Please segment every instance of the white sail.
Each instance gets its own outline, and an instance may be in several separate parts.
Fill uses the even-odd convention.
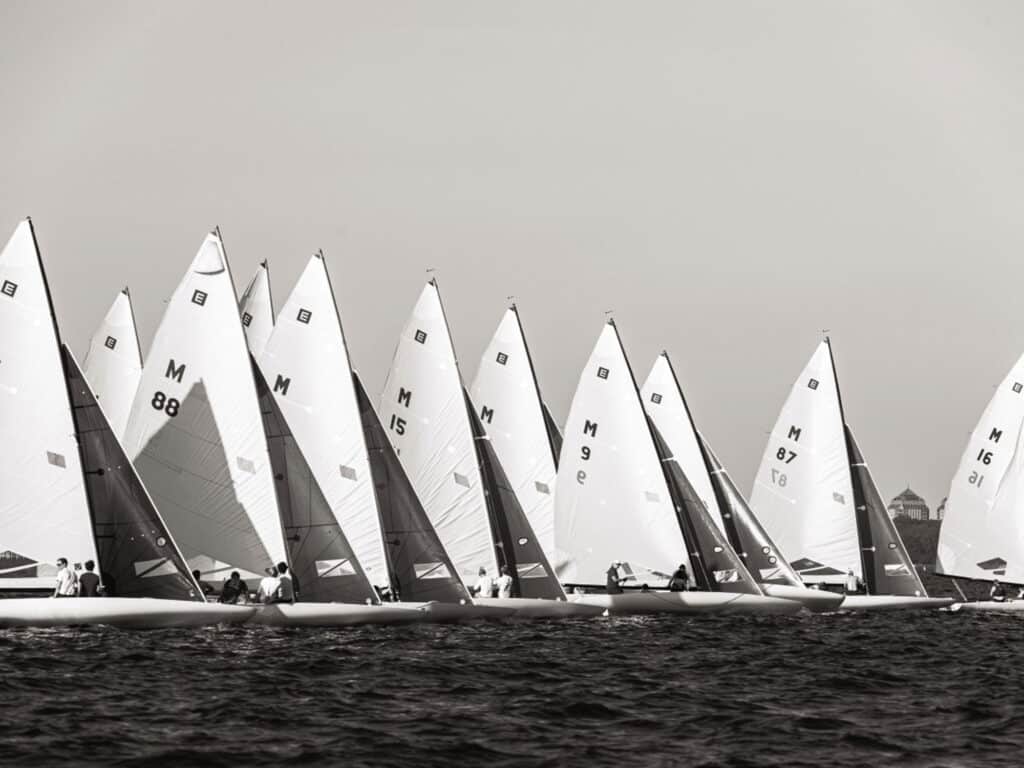
[[[949,575],[977,579],[997,578],[1015,583],[1024,583],[1024,442],[1024,357],[1021,357],[998,387],[971,435],[951,485],[939,538],[937,571]]]
[[[750,502],[757,517],[806,582],[839,580],[850,568],[860,578],[862,569],[850,467],[837,384],[828,341],[822,341],[794,384],[770,436],[755,480]]]
[[[581,375],[565,427],[555,504],[556,546],[569,557],[559,574],[564,584],[603,584],[610,564],[617,559],[651,586],[663,585],[680,562],[686,559],[687,549],[639,394],[614,324],[607,323]]]
[[[537,538],[550,562],[557,562],[554,543],[554,495],[557,469],[534,370],[516,307],[512,306],[505,313],[491,341],[483,354],[471,391],[471,398],[509,481]]]
[[[381,398],[380,411],[381,419],[420,500],[441,541],[464,580],[469,581],[484,566],[492,576],[497,572],[497,562],[489,526],[488,516],[463,386],[437,286],[432,280],[424,288],[402,332]]]
[[[97,558],[77,441],[52,306],[30,221],[21,222],[0,255],[0,587],[13,586],[24,577],[47,576],[60,556],[72,563]]]
[[[236,567],[257,574],[270,564],[285,560],[285,547],[277,509],[272,475],[250,360],[238,314],[237,300],[220,237],[213,233],[206,238],[189,269],[169,301],[149,353],[126,431],[125,447],[190,565],[214,576]]]
[[[277,324],[259,360],[269,387],[350,545],[372,585],[386,586],[389,581],[373,484],[348,351],[324,259],[319,253],[311,258],[279,314]]]
[[[671,450],[675,459],[719,528],[724,531],[721,513],[708,471],[689,412],[667,354],[663,352],[657,358],[641,390],[644,406]]]
[[[117,438],[123,438],[131,409],[142,373],[142,358],[136,325],[129,292],[127,288],[120,292],[91,339],[89,349],[84,362],[84,372],[102,409]]]
[[[241,297],[239,304],[241,319],[249,349],[255,358],[259,358],[265,348],[269,338],[274,329],[274,313],[269,278],[269,270],[267,262],[263,261]]]

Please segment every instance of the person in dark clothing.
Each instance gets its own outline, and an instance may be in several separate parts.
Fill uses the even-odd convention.
[[[623,591],[620,583],[625,579],[619,577],[618,569],[621,564],[621,561],[615,561],[610,566],[606,573],[606,594],[621,594]]]
[[[220,603],[233,604],[245,604],[249,602],[249,591],[245,582],[241,579],[238,571],[233,571],[228,579],[224,581],[219,600]]]
[[[201,571],[198,569],[192,571],[192,575],[194,579],[199,586],[202,592],[206,596],[212,595],[215,591],[215,588],[210,584],[202,580]]]
[[[95,563],[93,560],[87,560],[84,565],[85,571],[79,578],[79,597],[100,597],[100,578],[94,573]]]
[[[670,591],[687,591],[689,588],[689,576],[685,564],[680,564],[669,580],[668,587]]]
[[[1005,587],[996,578],[992,583],[990,591],[990,600],[997,602],[1005,602],[1007,598]]]

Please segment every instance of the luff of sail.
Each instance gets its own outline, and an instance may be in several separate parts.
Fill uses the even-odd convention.
[[[51,586],[56,560],[63,557],[76,564],[96,557],[83,474],[70,406],[70,399],[59,347],[59,336],[43,266],[30,220],[20,223],[0,254],[0,453],[0,472],[0,588]]]
[[[565,594],[552,569],[542,546],[531,526],[527,517],[495,451],[467,392],[465,396],[467,412],[471,420],[488,510],[492,537],[495,544],[499,568],[506,567],[513,580],[513,596],[526,598],[565,599]]]
[[[424,288],[403,330],[381,395],[380,415],[389,437],[439,537],[463,579],[475,578],[479,568],[484,567],[490,575],[497,575],[498,566],[491,536],[473,437],[466,411],[462,382],[436,282],[431,280]]]
[[[289,560],[299,599],[304,602],[378,603],[379,599],[350,545],[289,426],[258,365],[254,359],[253,368],[274,477],[281,523],[289,553]]]
[[[636,576],[636,582],[662,587],[688,551],[637,389],[613,322],[606,323],[582,372],[565,427],[555,505],[556,546],[568,559],[558,567],[562,584],[604,585],[607,568],[616,560]]]
[[[389,582],[371,474],[358,403],[352,381],[351,363],[325,260],[320,252],[310,258],[278,316],[276,325],[263,353],[258,359],[272,392],[358,560],[371,583],[377,586],[387,586]]]
[[[453,603],[471,602],[468,591],[447,554],[397,456],[358,376],[352,372],[374,482],[377,505],[390,575],[392,593],[397,599],[405,601],[435,601]]]
[[[914,565],[889,514],[851,430],[847,424],[846,429],[851,466],[851,475],[858,517],[858,526],[865,583],[869,594],[888,594],[927,597],[927,593],[917,573]]]
[[[972,433],[951,483],[939,537],[936,571],[941,574],[971,579],[988,580],[995,578],[1012,583],[1024,584],[1024,538],[1021,534],[1024,518],[1021,513],[1024,496],[1024,355],[1014,365],[998,386]]]
[[[822,341],[794,384],[771,433],[756,476],[750,500],[754,512],[805,582],[841,582],[849,569],[861,578],[862,572],[849,460],[837,382],[828,341]]]
[[[549,559],[555,560],[554,539],[554,495],[557,469],[556,454],[529,351],[517,309],[513,304],[505,312],[494,335],[483,354],[469,395],[477,406],[475,415],[480,421],[531,526]]]
[[[236,567],[253,575],[286,558],[267,447],[247,348],[238,314],[238,304],[219,233],[206,237],[191,265],[169,301],[151,347],[129,421],[124,445],[189,563],[209,577],[222,577]]]
[[[243,293],[239,303],[240,316],[249,350],[259,360],[274,329],[274,314],[269,275],[268,261],[263,261]]]
[[[120,440],[124,435],[129,415],[142,373],[142,355],[130,295],[126,287],[118,295],[91,339],[89,349],[84,362],[84,372],[98,401],[102,403],[103,410],[114,432]]]
[[[186,563],[91,390],[85,377],[67,346],[63,346],[63,358],[72,404],[72,413],[82,458],[87,493],[92,511],[92,524],[97,547],[99,573],[106,595],[117,597],[143,597],[182,600],[205,601]]]

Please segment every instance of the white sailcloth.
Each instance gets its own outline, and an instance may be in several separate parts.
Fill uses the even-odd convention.
[[[269,270],[267,262],[263,261],[241,297],[239,304],[239,310],[249,350],[258,359],[262,353],[274,328],[274,313],[269,278]]]
[[[700,447],[695,429],[667,354],[663,352],[657,358],[641,390],[644,406],[671,450],[675,459],[719,528],[725,530],[716,496],[712,486],[707,465]]]
[[[259,360],[269,387],[349,543],[372,585],[385,586],[389,581],[373,484],[348,352],[324,258],[319,253],[311,258],[279,314],[277,324]]]
[[[124,445],[190,565],[217,576],[235,567],[257,575],[269,565],[286,559],[270,464],[249,356],[238,315],[238,303],[221,241],[217,233],[207,236],[189,269],[169,301],[148,356],[127,429]]]
[[[476,405],[478,414],[507,477],[539,542],[550,562],[557,562],[554,543],[554,495],[557,469],[534,370],[517,310],[513,304],[505,313],[491,341],[484,352],[471,391],[471,398]]]
[[[750,503],[757,517],[806,582],[835,581],[850,569],[860,578],[862,570],[849,460],[836,378],[828,342],[823,340],[794,384],[770,436],[755,480]]]
[[[998,387],[971,435],[951,485],[939,538],[937,570],[944,574],[975,579],[997,578],[1015,583],[1024,583],[1024,357],[1021,357]]]
[[[618,559],[650,586],[663,585],[680,562],[686,559],[687,549],[637,388],[614,324],[607,323],[581,375],[566,423],[555,503],[556,546],[569,557],[558,573],[565,584],[603,584],[610,564]]]
[[[98,328],[91,338],[88,352],[84,362],[84,372],[103,411],[117,438],[123,438],[131,409],[142,373],[142,356],[129,292],[126,287],[118,295]]]
[[[59,556],[75,563],[97,558],[80,459],[52,306],[30,221],[21,222],[0,254],[0,587],[25,577],[50,575]]]
[[[497,562],[489,526],[487,508],[460,374],[437,286],[432,280],[424,288],[401,334],[381,398],[380,415],[389,436],[437,534],[463,579],[468,581],[484,566],[492,576],[497,573]]]

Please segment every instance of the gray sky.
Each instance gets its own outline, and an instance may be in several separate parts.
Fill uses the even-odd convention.
[[[379,392],[397,337],[429,267],[436,266],[465,376],[469,379],[510,293],[518,300],[546,396],[561,421],[607,309],[613,309],[639,378],[661,348],[669,349],[698,422],[744,489],[748,489],[783,398],[826,327],[832,335],[848,418],[886,498],[909,482],[936,507],[986,400],[1024,347],[1020,320],[1024,130],[1024,5],[1012,2],[444,2],[398,3],[43,3],[5,0],[0,9],[0,238],[26,213],[34,217],[64,333],[79,354],[119,287],[130,284],[146,349],[167,299],[209,228],[221,225],[239,290],[260,260],[269,258],[279,307],[311,250],[325,248],[356,366]]]

